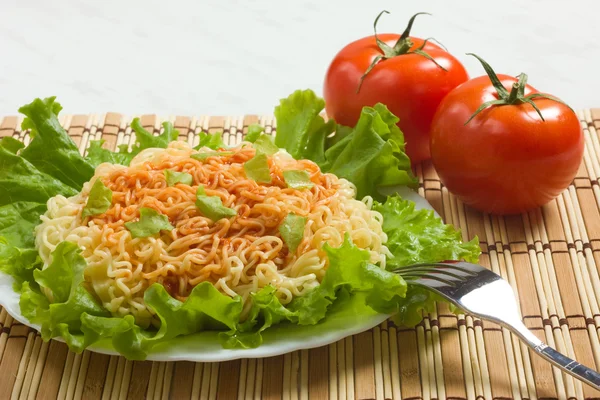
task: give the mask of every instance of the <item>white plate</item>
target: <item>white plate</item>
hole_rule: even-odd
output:
[[[345,305],[343,310],[339,310],[316,325],[298,327],[297,325],[281,324],[271,328],[263,333],[264,343],[257,348],[249,349],[223,349],[218,341],[217,332],[209,331],[177,338],[165,343],[155,346],[148,356],[148,360],[159,361],[172,361],[183,360],[199,362],[216,362],[242,358],[255,358],[275,356],[298,350],[323,346],[337,341],[345,337],[359,333],[370,329],[386,320],[390,316],[376,313],[364,304],[364,299],[356,295],[349,303]],[[12,288],[12,278],[0,271],[0,303],[14,319],[39,331],[39,326],[32,324],[21,314],[19,304],[19,296]],[[394,190],[404,198],[415,202],[418,209],[434,209],[427,201],[412,190],[402,187]],[[119,355],[112,347],[108,340],[89,346],[89,350],[106,354]]]

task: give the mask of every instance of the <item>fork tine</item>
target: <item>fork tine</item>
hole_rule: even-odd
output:
[[[453,271],[449,271],[441,269],[420,269],[411,269],[404,272],[399,272],[402,277],[411,277],[409,276],[428,278],[428,277],[435,278],[445,279],[456,282],[461,281],[468,279],[468,277]]]
[[[463,263],[433,263],[429,264],[417,264],[396,269],[395,272],[396,272],[406,279],[432,279],[450,286],[455,286],[463,282],[476,276],[478,272],[461,265]],[[470,265],[465,263],[463,264]]]
[[[422,264],[415,264],[407,266],[400,267],[394,270],[400,272],[417,270],[424,271],[451,271],[458,275],[463,276],[473,276],[477,275],[481,271],[476,271],[468,268],[461,265],[441,263],[431,263],[427,264],[426,263]]]
[[[437,277],[428,276],[424,277],[422,276],[413,279],[409,279],[408,282],[413,283],[417,283],[424,286],[435,289],[451,288],[456,286],[456,283]]]
[[[469,275],[473,276],[481,272],[481,268],[475,268],[479,266],[463,262],[440,262],[442,263],[416,264],[410,267],[415,267],[428,266],[437,269],[441,269],[452,270],[465,275]]]

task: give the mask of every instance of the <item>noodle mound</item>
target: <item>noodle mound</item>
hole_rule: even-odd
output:
[[[320,284],[328,265],[327,258],[322,248],[326,242],[335,247],[340,246],[347,232],[355,245],[370,252],[371,261],[385,268],[386,236],[382,230],[382,216],[371,209],[372,198],[356,200],[354,185],[331,174],[322,174],[315,163],[305,160],[297,161],[281,151],[268,158],[272,182],[268,184],[257,183],[246,176],[243,164],[255,155],[255,150],[246,143],[221,155],[211,156],[202,161],[189,157],[197,152],[183,142],[172,142],[167,149],[148,149],[137,155],[129,167],[102,163],[79,195],[68,198],[59,195],[48,200],[48,209],[36,231],[36,245],[46,268],[51,262],[51,253],[61,241],[70,241],[78,244],[87,263],[84,275],[88,289],[98,297],[106,309],[116,316],[133,315],[138,324],[145,327],[156,322],[153,313],[144,303],[143,294],[149,286],[158,281],[176,299],[185,300],[195,285],[207,280],[225,295],[242,297],[248,311],[250,294],[270,284],[276,288],[276,295],[284,305]],[[141,207],[151,208],[167,216],[174,229],[143,238],[133,238],[125,223],[139,220]],[[203,184],[207,195],[220,197],[224,206],[236,210],[236,216],[214,221],[202,215],[196,204],[196,189]],[[98,178],[112,191],[112,206],[103,214],[82,218],[82,211],[86,204],[92,185]],[[277,229],[289,213],[307,217],[303,238],[295,252],[291,253]],[[283,177],[284,170],[307,170],[314,187],[302,190],[288,188]],[[179,183],[169,188],[164,174],[165,169],[192,174],[192,185]]]

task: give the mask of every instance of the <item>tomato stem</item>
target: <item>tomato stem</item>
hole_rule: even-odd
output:
[[[527,79],[527,75],[523,73],[518,75],[518,81],[513,84],[510,92],[506,100],[506,104],[518,104],[522,103],[522,100],[524,96],[524,90],[526,85]]]
[[[487,74],[492,84],[496,90],[498,99],[484,103],[478,108],[464,124],[466,125],[476,116],[485,109],[492,106],[515,105],[526,103],[533,107],[543,122],[545,120],[541,112],[533,100],[537,98],[544,98],[556,101],[568,107],[572,110],[566,103],[556,97],[540,93],[535,93],[528,96],[524,95],[528,77],[526,73],[522,73],[517,76],[518,80],[513,83],[510,92],[503,85],[490,65],[480,57],[472,53],[466,54],[473,56],[479,60]]]
[[[514,83],[508,97],[507,96],[506,103],[509,104],[514,104],[517,102],[519,94],[519,87],[518,83]]]
[[[365,78],[377,64],[387,59],[407,54],[417,54],[422,56],[435,63],[440,68],[445,71],[448,71],[442,66],[426,52],[423,50],[428,41],[432,41],[436,39],[430,38],[426,39],[422,45],[418,49],[411,50],[414,44],[409,35],[415,20],[418,15],[432,15],[425,12],[420,12],[414,15],[410,18],[407,26],[404,31],[396,42],[393,47],[379,39],[377,32],[377,25],[380,18],[383,14],[391,14],[386,10],[382,10],[377,16],[373,25],[375,40],[382,54],[375,57],[367,69],[361,77],[356,92],[358,94]]]
[[[528,74],[522,73],[517,76],[518,80],[517,85],[519,89],[518,94],[519,97],[524,97],[524,93],[528,78]]]
[[[438,40],[432,37],[428,37],[430,38],[425,39],[423,43],[420,47],[419,49],[423,49],[427,42],[434,42],[439,46],[445,51],[448,52],[448,50],[445,45],[444,45]]]
[[[426,12],[419,12],[414,15],[410,18],[407,26],[402,34],[394,46],[394,48],[398,47],[404,41],[409,38],[410,32],[412,28],[414,21],[418,15],[427,15],[431,16],[431,14]]]
[[[399,43],[394,46],[394,51],[395,51],[399,54],[406,54],[410,49],[413,45],[413,43],[410,39],[406,39]]]

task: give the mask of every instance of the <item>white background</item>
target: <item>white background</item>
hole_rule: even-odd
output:
[[[464,63],[472,77],[484,73],[478,63],[463,53],[475,52],[487,60],[497,71],[513,75],[526,71],[534,87],[562,98],[576,108],[600,106],[600,72],[598,63],[600,46],[599,1],[459,1],[254,0],[238,1],[218,0],[156,1],[76,0],[54,1],[0,0],[0,115],[14,115],[18,107],[36,97],[56,95],[68,114],[114,111],[130,114],[145,113],[196,115],[203,114],[238,115],[246,113],[271,113],[278,99],[299,88],[311,88],[321,94],[324,74],[331,59],[345,44],[372,33],[372,21],[381,9],[388,9],[392,14],[381,19],[380,32],[392,31],[401,33],[411,15],[419,11],[430,11],[434,16],[419,16],[412,31],[415,36],[437,38]]]

